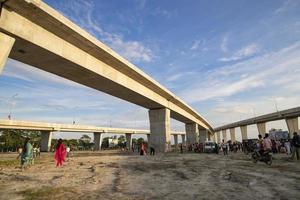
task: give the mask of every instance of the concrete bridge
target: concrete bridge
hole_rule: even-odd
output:
[[[115,52],[49,6],[40,0],[0,0],[1,4],[0,31],[0,74],[8,57],[81,84],[87,86],[149,109],[150,131],[152,135],[151,143],[159,151],[165,152],[170,150],[170,117],[185,123],[187,139],[188,144],[197,142],[199,133],[203,138],[208,133],[213,133],[213,129],[205,119],[193,109],[172,93],[132,64],[120,56]]]
[[[50,150],[52,135],[53,132],[77,132],[94,133],[95,150],[100,150],[102,141],[102,134],[106,133],[121,134],[125,134],[127,143],[127,148],[131,149],[132,141],[132,134],[146,134],[148,142],[151,141],[151,134],[149,130],[135,129],[121,128],[103,127],[99,127],[83,125],[58,124],[54,123],[35,122],[29,121],[5,120],[0,120],[0,130],[32,130],[41,132],[41,151],[48,151]],[[185,142],[185,132],[175,131],[171,131],[171,135],[175,136],[174,137],[174,141],[176,149],[178,145],[178,136],[181,136],[184,144]]]
[[[290,136],[292,139],[292,134],[295,132],[299,132],[299,129],[298,118],[300,115],[300,107],[295,107],[297,108],[293,108],[276,112],[256,117],[240,121],[226,125],[218,127],[214,129],[216,138],[214,137],[217,141],[218,142],[220,142],[220,132],[222,132],[223,139],[227,142],[227,137],[226,130],[229,129],[231,138],[231,140],[235,141],[235,128],[240,128],[242,135],[242,140],[248,139],[247,128],[248,125],[251,125],[256,124],[258,129],[259,134],[263,136],[266,132],[266,123],[269,122],[279,120],[285,120],[286,123],[289,131]]]

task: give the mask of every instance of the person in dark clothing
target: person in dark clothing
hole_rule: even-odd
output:
[[[155,151],[154,147],[151,146],[150,149],[150,155],[154,155],[153,156],[155,155]]]
[[[219,147],[218,143],[215,143],[215,150],[216,154],[219,154]]]
[[[293,149],[293,151],[291,159],[294,159],[295,155],[297,156],[297,160],[300,160],[300,138],[298,134],[296,133],[298,132],[294,132],[293,135],[292,143]]]
[[[183,153],[183,144],[181,144],[180,147],[180,153]]]

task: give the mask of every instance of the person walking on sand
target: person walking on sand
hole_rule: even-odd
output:
[[[228,153],[227,142],[226,144],[223,138],[221,145],[221,149],[222,147],[223,153],[224,155],[228,155]]]
[[[23,169],[27,167],[32,161],[33,157],[33,150],[32,146],[30,142],[30,138],[28,136],[25,140],[25,141],[20,157],[21,155],[21,169]]]
[[[296,133],[298,132],[294,132],[293,134],[292,143],[293,148],[292,152],[292,156],[291,159],[293,160],[296,154],[297,160],[300,160],[300,136]]]
[[[56,167],[62,166],[63,162],[65,161],[66,155],[67,154],[66,149],[63,143],[62,139],[59,139],[57,144],[56,147],[55,153]]]
[[[140,151],[140,155],[145,155],[145,145],[142,141]]]

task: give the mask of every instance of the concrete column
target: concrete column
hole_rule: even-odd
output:
[[[245,126],[240,126],[242,136],[242,140],[247,140],[248,139],[247,132],[247,125]]]
[[[185,142],[186,135],[181,135],[182,141],[182,145],[185,146],[186,144],[186,140]]]
[[[5,34],[0,32],[0,74],[1,74],[8,57],[15,41],[15,39]]]
[[[226,141],[227,143],[227,137],[226,130],[222,130],[222,135],[225,143]]]
[[[217,143],[221,143],[221,141],[220,132],[216,132],[217,142]]]
[[[150,145],[150,141],[151,135],[149,134],[147,134],[147,139],[148,145]]]
[[[199,143],[205,143],[206,140],[207,142],[208,134],[209,134],[207,130],[202,128],[199,128]]]
[[[211,137],[213,142],[216,142],[216,132],[214,132],[214,133]]]
[[[102,133],[96,132],[94,134],[94,143],[95,145],[94,150],[96,151],[100,151],[101,150],[102,138]]]
[[[231,141],[234,142],[236,141],[235,130],[235,128],[230,128],[230,131]]]
[[[266,132],[266,123],[264,122],[262,123],[257,123],[257,126],[259,134],[262,135],[263,138]]]
[[[294,117],[296,118],[292,118],[286,119],[286,123],[288,128],[290,138],[294,137],[293,136],[293,133],[296,132],[298,133],[299,131],[298,117]]]
[[[157,152],[166,152],[171,151],[170,129],[170,110],[166,108],[162,108],[162,109],[149,110],[150,128],[151,138],[150,145],[154,147]]]
[[[198,128],[198,124],[194,123],[188,123],[190,124],[185,124],[186,134],[186,141],[187,145],[193,144],[199,141],[198,138],[199,131]]]
[[[41,131],[41,146],[40,148],[41,152],[49,152],[51,147],[52,133],[51,131]]]
[[[131,150],[132,146],[132,134],[131,133],[127,133],[125,134],[126,138],[126,145],[127,149]]]
[[[174,137],[175,151],[179,150],[178,149],[178,135],[175,134],[173,135]]]

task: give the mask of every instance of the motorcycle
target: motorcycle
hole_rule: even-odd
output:
[[[272,163],[272,153],[268,152],[265,152],[261,154],[258,150],[255,150],[252,154],[252,159],[253,163],[257,163],[259,161],[264,162],[269,165],[273,164]]]

